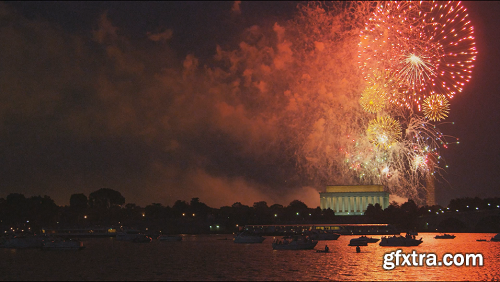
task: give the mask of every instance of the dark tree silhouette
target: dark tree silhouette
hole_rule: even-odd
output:
[[[307,205],[301,201],[299,200],[293,200],[289,205],[288,207],[294,210],[295,210],[299,211],[308,209]]]
[[[159,219],[165,216],[165,208],[159,203],[154,203],[145,207],[145,216],[149,219]]]
[[[366,210],[364,214],[369,218],[378,222],[379,222],[383,221],[384,213],[379,203],[375,203],[375,205],[371,204],[368,205]]]
[[[121,193],[112,189],[106,188],[102,188],[92,193],[89,196],[89,205],[92,207],[99,207],[107,209],[114,206],[122,206],[125,202],[125,198],[121,194]]]
[[[189,213],[190,209],[190,208],[189,204],[185,201],[179,200],[177,200],[174,204],[172,208],[173,211],[176,216],[180,216],[184,213]]]
[[[279,204],[274,204],[270,206],[270,209],[274,211],[282,210],[284,208],[283,205]]]
[[[70,205],[71,209],[76,210],[74,211],[80,212],[85,211],[88,206],[88,200],[86,196],[84,194],[80,193],[78,194],[72,194],[70,198]]]
[[[191,202],[190,203],[191,210],[196,214],[201,215],[199,216],[204,216],[208,214],[210,212],[211,208],[209,208],[206,204],[199,201],[199,198],[192,198]]]
[[[260,202],[255,202],[253,205],[253,207],[257,210],[267,210],[268,208],[267,202],[263,201],[258,201]]]

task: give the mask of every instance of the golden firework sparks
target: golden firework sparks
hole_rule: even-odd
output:
[[[425,98],[423,106],[423,111],[426,118],[433,121],[438,121],[444,119],[448,116],[449,110],[449,103],[445,95],[440,94],[436,94]]]
[[[398,121],[388,116],[383,117],[379,117],[369,122],[367,130],[367,135],[370,142],[380,148],[387,149],[389,148],[400,139],[401,131],[401,127]]]
[[[362,95],[359,101],[364,110],[370,113],[377,113],[385,107],[386,103],[386,98],[385,93],[383,89],[377,85],[373,85],[366,88],[362,93]]]

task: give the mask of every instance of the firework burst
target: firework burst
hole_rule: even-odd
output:
[[[381,111],[385,107],[387,98],[386,97],[385,92],[383,88],[377,85],[367,87],[363,92],[360,99],[360,103],[363,108],[366,112],[373,113],[377,113]]]
[[[373,71],[385,70],[395,76],[399,85],[402,90],[400,95],[393,96],[392,103],[410,108],[415,104],[420,112],[424,98],[439,93],[445,94],[449,98],[462,91],[465,84],[470,80],[474,61],[477,53],[475,47],[474,30],[469,20],[465,9],[460,3],[448,2],[424,2],[384,2],[377,6],[373,16],[366,22],[365,27],[361,32],[359,55],[360,64],[366,80]]]
[[[400,139],[401,131],[401,127],[398,121],[390,117],[386,116],[384,117],[380,117],[371,121],[370,122],[367,129],[367,136],[371,143],[375,145],[380,148],[387,149],[389,148]]]
[[[428,97],[424,100],[423,109],[424,115],[430,120],[435,121],[439,121],[446,118],[449,112],[449,103],[445,96],[440,94],[435,94]]]

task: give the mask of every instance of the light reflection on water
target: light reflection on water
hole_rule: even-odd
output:
[[[423,239],[423,243],[417,247],[402,247],[403,252],[410,253],[413,249],[420,253],[435,252],[440,260],[445,253],[481,253],[484,257],[484,267],[399,267],[388,271],[382,268],[384,253],[399,249],[395,247],[380,247],[377,243],[361,248],[361,253],[356,253],[355,248],[347,246],[349,240],[359,236],[341,236],[337,241],[320,241],[315,249],[323,249],[327,243],[331,253],[317,253],[313,250],[295,251],[273,251],[271,245],[273,237],[269,237],[261,244],[234,244],[230,235],[212,235],[184,236],[182,242],[160,242],[156,240],[147,244],[116,241],[112,238],[83,240],[87,248],[81,251],[43,251],[35,249],[21,250],[0,249],[0,280],[358,280],[500,280],[500,242],[477,242],[476,239],[491,238],[495,234],[465,234],[457,233],[457,238],[450,240],[437,240],[433,237],[438,233],[423,233],[416,236]],[[229,240],[218,240],[225,238]]]

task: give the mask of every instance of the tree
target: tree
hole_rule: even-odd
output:
[[[307,205],[301,201],[299,200],[293,200],[289,205],[288,207],[294,210],[300,211],[308,209]]]
[[[70,198],[70,208],[78,212],[85,211],[85,210],[88,206],[88,201],[87,197],[83,194],[79,193],[81,194],[72,194]]]
[[[211,209],[206,204],[199,201],[199,198],[192,198],[191,203],[190,201],[190,206],[192,210],[195,214],[203,215],[204,216],[208,214]]]
[[[56,222],[56,219],[59,212],[59,207],[55,203],[49,196],[46,195],[42,197],[40,196],[34,196],[26,200],[29,220],[32,227],[36,226],[36,227],[40,228],[44,226],[50,225]]]
[[[274,211],[280,211],[284,208],[283,205],[279,204],[274,204],[270,206],[270,209]]]
[[[411,214],[417,214],[418,210],[418,206],[416,204],[413,200],[409,199],[409,200],[401,205],[401,210],[405,212],[407,212]]]
[[[247,207],[247,208],[249,207],[240,203],[242,202],[236,202],[231,206],[234,208],[242,208]]]
[[[259,210],[267,210],[268,208],[267,202],[263,201],[258,201],[260,202],[255,202],[253,205],[254,209]]]
[[[189,204],[185,201],[179,200],[177,200],[174,204],[172,208],[174,212],[177,216],[179,216],[184,213],[188,213],[190,208]]]
[[[92,207],[99,207],[107,209],[114,206],[122,206],[125,202],[125,198],[121,194],[121,193],[112,189],[106,188],[102,188],[92,193],[89,196],[89,205]]]
[[[152,204],[145,207],[145,216],[149,219],[160,219],[164,217],[165,211],[164,213],[165,209],[160,203],[152,203]]]
[[[379,203],[374,204],[376,205],[370,204],[368,205],[366,210],[364,214],[367,217],[377,221],[381,221],[383,218],[383,212],[382,208]]]

